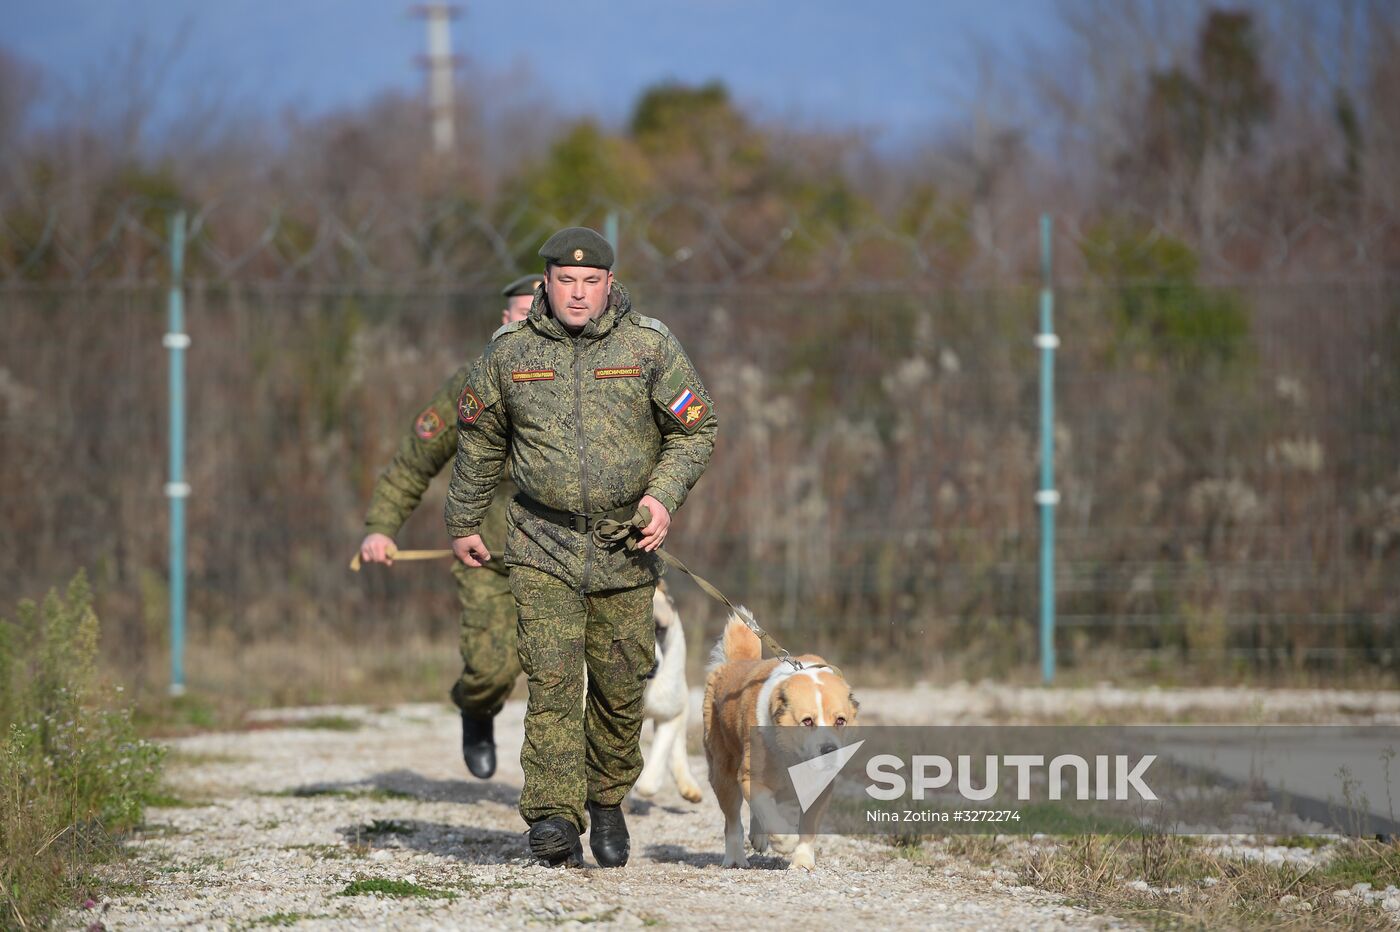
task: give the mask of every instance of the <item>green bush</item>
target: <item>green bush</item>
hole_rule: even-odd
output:
[[[1199,261],[1194,251],[1182,240],[1121,221],[1103,223],[1090,230],[1082,244],[1085,260],[1093,275],[1115,286],[1117,293],[1115,312],[1118,345],[1127,348],[1140,348],[1165,361],[1172,361],[1192,369],[1237,362],[1246,350],[1250,324],[1249,309],[1235,293],[1205,289],[1197,284]]]
[[[75,905],[92,877],[91,866],[114,853],[113,836],[140,824],[145,800],[155,792],[164,751],[138,738],[128,710],[118,705],[119,691],[104,686],[97,673],[99,627],[85,575],[79,572],[62,595],[52,591],[40,606],[27,600],[20,603],[15,621],[0,619],[0,801],[0,927],[42,927],[62,906]]]

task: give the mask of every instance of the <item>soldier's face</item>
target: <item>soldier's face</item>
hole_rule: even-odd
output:
[[[596,268],[580,266],[554,266],[547,272],[546,283],[547,295],[554,314],[565,326],[575,329],[583,327],[588,321],[601,315],[607,308],[609,292],[613,277],[610,271]]]
[[[528,316],[533,300],[532,295],[517,295],[508,299],[507,305],[502,314],[502,323],[507,324],[523,320]]]

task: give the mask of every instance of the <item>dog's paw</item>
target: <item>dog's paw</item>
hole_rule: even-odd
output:
[[[803,870],[809,872],[815,870],[815,854],[813,846],[810,842],[804,842],[797,845],[790,858],[789,870]]]
[[[747,857],[742,854],[736,857],[726,854],[721,863],[722,868],[733,868],[746,869],[750,866]]]
[[[679,790],[683,798],[690,802],[697,803],[701,801],[703,797],[703,793],[698,785],[692,783],[679,787]]]
[[[765,832],[755,831],[750,834],[749,842],[755,853],[761,854],[767,851],[769,844],[769,837]]]
[[[633,785],[633,791],[638,795],[645,798],[650,798],[655,796],[659,791],[659,781],[644,781],[640,780]]]
[[[798,846],[798,835],[788,834],[774,834],[768,837],[769,843],[774,851],[779,854],[785,856],[792,854]]]

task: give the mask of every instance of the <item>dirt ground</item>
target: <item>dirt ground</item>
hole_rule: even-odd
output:
[[[908,858],[882,839],[825,838],[815,872],[790,872],[780,857],[754,857],[747,871],[721,869],[722,819],[708,791],[700,804],[687,803],[670,787],[654,801],[630,803],[633,858],[623,870],[587,869],[567,871],[537,867],[525,857],[524,826],[516,812],[523,703],[510,702],[498,722],[500,772],[488,783],[469,778],[458,754],[459,725],[454,710],[437,704],[273,710],[257,714],[249,730],[171,740],[170,805],[148,810],[146,830],[133,841],[136,869],[150,878],[127,893],[71,914],[65,927],[242,929],[267,927],[397,929],[509,928],[566,923],[743,930],[778,923],[824,928],[981,929],[1126,928],[1130,923],[1084,911],[1016,882],[1009,872],[983,870],[950,857]],[[861,690],[863,723],[1135,719],[1165,721],[1212,716],[1223,719],[1400,721],[1400,696],[1382,693],[1073,690],[1053,691],[958,685],[947,689]],[[704,759],[692,754],[692,766],[703,785]]]

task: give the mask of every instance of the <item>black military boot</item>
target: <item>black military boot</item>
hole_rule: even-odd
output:
[[[591,823],[590,834],[590,847],[599,867],[621,867],[627,863],[630,851],[630,838],[621,806],[602,806],[589,801],[587,807]]]
[[[551,867],[582,867],[584,863],[582,847],[578,830],[564,818],[552,817],[535,823],[530,827],[528,835],[531,854]]]
[[[489,779],[496,771],[496,749],[493,733],[493,718],[476,716],[463,711],[461,715],[462,725],[462,754],[467,767],[471,774],[481,779]]]

